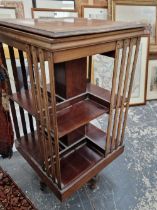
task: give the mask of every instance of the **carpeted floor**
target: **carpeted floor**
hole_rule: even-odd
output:
[[[0,167],[0,210],[37,210],[25,195],[8,174]]]
[[[47,189],[44,193],[40,191],[38,178],[31,168],[20,155],[16,152],[11,160],[4,160],[0,159],[0,164],[11,176],[18,185],[26,194],[39,210],[63,210],[67,209],[76,210],[93,210],[91,209],[100,210],[157,210],[157,101],[148,102],[146,106],[135,107],[131,107],[129,111],[129,116],[125,138],[125,145],[126,145],[124,154],[106,168],[100,174],[96,189],[92,190],[87,186],[85,186],[73,195],[70,199],[63,203],[60,203],[50,190]],[[101,119],[99,119],[98,123],[103,129],[105,126]]]

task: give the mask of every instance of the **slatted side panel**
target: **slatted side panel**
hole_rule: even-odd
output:
[[[19,62],[21,69],[23,84],[24,90],[28,90],[29,89],[28,78],[28,64],[26,67],[25,59],[26,61],[25,57],[26,55],[22,50],[18,50]],[[31,133],[32,132],[34,132],[34,127],[33,118],[28,112],[29,125]]]
[[[128,89],[127,100],[128,98],[126,105],[125,103],[125,108],[124,119],[122,127],[123,129],[121,134],[118,140],[118,144],[121,145],[123,144],[124,138],[124,133],[126,126],[127,118],[128,114],[129,104],[131,96],[132,89],[133,85],[134,78],[136,67],[137,62],[138,58],[138,56],[140,45],[141,38],[136,38],[138,39],[134,39],[132,40],[133,44],[136,43],[136,47],[134,55],[134,58],[132,64],[132,71],[130,76],[130,80],[128,85]]]
[[[105,155],[107,155],[116,149],[123,144],[125,128],[126,126],[128,111],[131,94],[133,83],[136,66],[138,55],[140,43],[140,38],[133,38],[131,39],[127,39],[120,41],[117,42],[116,50],[115,55],[114,68],[113,73],[112,84],[111,97],[110,110],[108,123],[107,134],[105,153]]]
[[[55,88],[54,77],[54,71],[53,54],[47,52],[42,49],[37,48],[32,46],[30,46],[27,53],[29,65],[29,70],[32,94],[34,99],[33,105],[34,104],[37,115],[36,114],[37,124],[38,136],[40,140],[41,152],[43,155],[43,159],[44,169],[48,176],[52,178],[61,188],[60,168],[59,151],[59,143],[57,123],[56,108]],[[49,83],[50,88],[50,92],[48,96],[47,89]],[[47,97],[51,97],[50,102]]]
[[[11,46],[8,46],[1,43],[0,46],[0,53],[2,60],[3,64],[7,71],[9,80],[8,79],[9,95],[11,95],[16,93],[20,93],[25,90],[28,90],[28,81],[27,72],[24,55],[24,52],[16,49]],[[29,114],[20,106],[19,106],[10,99],[10,106],[13,120],[14,124],[15,134],[16,132],[16,138],[20,138],[21,136],[26,135],[31,132],[34,132],[34,126],[33,117]]]
[[[57,182],[60,188],[62,188],[61,183],[61,176],[60,165],[59,148],[59,140],[58,129],[57,122],[56,109],[56,105],[55,88],[54,70],[54,63],[53,54],[48,52],[47,55],[48,59],[48,63],[50,83],[50,89],[51,107],[51,115],[53,128],[54,146],[56,161],[55,170],[56,168],[56,174]]]
[[[38,59],[36,62],[35,60],[37,56],[35,55],[33,56],[34,53],[32,53],[33,50],[34,49],[29,46],[27,46],[26,54],[28,63],[28,69],[30,80],[30,87],[32,98],[32,102],[34,107],[33,108],[35,111],[36,115],[35,117],[36,119],[40,117],[40,102],[38,105],[38,100],[40,99],[37,94],[39,94],[36,89],[37,89],[37,85],[35,77],[36,68],[38,73]],[[43,170],[45,170],[45,159],[47,160],[46,163],[47,163],[46,167],[47,166],[46,170],[48,171],[48,162],[48,158],[46,158],[45,150],[45,146],[43,138],[44,132],[45,131],[41,130],[42,127],[39,121],[37,119],[36,121],[37,128],[38,142],[39,140],[40,155],[42,160]],[[35,63],[37,64],[34,64]]]
[[[9,52],[11,63],[12,71],[13,75],[13,79],[15,83],[16,92],[21,92],[21,86],[19,77],[18,73],[18,69],[17,68],[15,56],[13,47],[9,46]],[[24,135],[28,134],[27,133],[26,122],[23,108],[19,106],[20,115],[22,124],[22,127]]]

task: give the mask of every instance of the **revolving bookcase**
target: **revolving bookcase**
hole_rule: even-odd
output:
[[[40,178],[56,195],[60,200],[64,200],[77,190],[96,175],[105,167],[120,155],[124,150],[123,141],[127,118],[129,103],[141,37],[145,31],[145,25],[137,23],[122,23],[109,21],[66,18],[64,19],[44,19],[34,20],[30,19],[20,20],[0,20],[0,52],[3,64],[8,70],[10,77],[9,88],[10,104],[14,126],[16,134],[16,148],[32,167],[36,172]],[[98,53],[114,57],[114,66],[111,90],[106,90],[90,83],[90,71],[87,72],[87,57]],[[108,115],[108,125],[105,132],[89,122],[104,114]],[[3,43],[5,43],[8,47],[10,58],[10,69],[8,62],[5,58]],[[15,50],[18,51],[18,58],[15,57]]]

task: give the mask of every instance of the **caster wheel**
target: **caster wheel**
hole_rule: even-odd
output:
[[[96,189],[97,185],[98,176],[96,176],[92,178],[89,182],[89,188],[93,190]]]
[[[45,190],[47,186],[46,185],[45,183],[41,181],[40,184],[40,190],[43,191]]]

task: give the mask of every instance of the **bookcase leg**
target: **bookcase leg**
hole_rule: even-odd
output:
[[[46,189],[47,185],[42,181],[40,181],[40,190],[43,191]]]
[[[99,175],[94,176],[89,182],[89,185],[90,189],[95,190],[93,189],[97,189],[96,188],[99,177]]]

